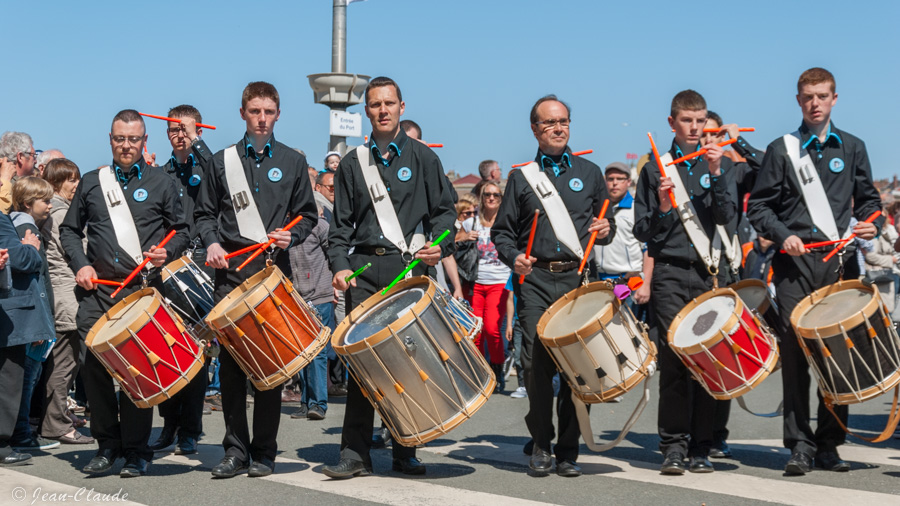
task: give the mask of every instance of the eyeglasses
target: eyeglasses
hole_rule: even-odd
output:
[[[558,125],[563,128],[568,128],[570,124],[570,119],[566,118],[567,119],[551,119],[539,121],[535,122],[535,124],[540,125],[546,130],[555,128]]]
[[[493,192],[486,192],[482,195],[486,198],[502,198],[502,194],[501,193]]]
[[[461,213],[460,214],[467,217],[472,216],[476,214],[476,211],[472,210],[474,211],[465,211]]]
[[[36,158],[37,153],[35,152],[21,152],[21,154],[29,156],[32,158]]]
[[[323,187],[329,191],[333,192],[335,187],[335,185],[327,185],[321,184],[323,185],[318,185]]]
[[[113,136],[112,139],[113,143],[117,145],[123,145],[127,142],[132,145],[138,145],[143,141],[144,137],[142,136]]]
[[[171,127],[167,128],[167,134],[170,136],[176,136],[180,133],[184,134],[184,130],[182,126],[179,126],[175,127]]]
[[[629,178],[625,177],[608,177],[607,176],[606,181],[612,183],[621,183],[625,182],[629,180]]]

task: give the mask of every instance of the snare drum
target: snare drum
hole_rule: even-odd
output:
[[[780,313],[777,305],[770,295],[767,285],[764,281],[756,279],[745,279],[727,286],[738,294],[744,304],[750,308],[751,312],[755,312],[757,317],[762,317],[761,323],[765,324],[776,340],[780,339],[781,320]]]
[[[427,277],[416,277],[399,282],[385,296],[378,292],[359,305],[336,328],[332,341],[334,350],[345,361],[363,393],[376,409],[398,443],[407,446],[423,444],[447,433],[470,417],[487,401],[494,389],[496,381],[486,361],[466,336],[471,332],[457,320],[449,296]]]
[[[215,305],[211,280],[188,256],[184,256],[162,267],[163,292],[169,304],[190,327],[194,335],[199,339],[211,340],[212,333],[203,320]]]
[[[883,393],[900,383],[900,339],[875,289],[856,280],[847,280],[816,290],[797,304],[791,315],[791,323],[797,333],[801,346],[819,385],[823,398],[835,404],[851,404],[865,401]]]
[[[288,380],[309,363],[325,346],[331,330],[322,325],[318,317],[302,299],[278,267],[270,266],[247,279],[214,307],[206,318],[206,322],[215,330],[220,342],[229,352],[258,390],[270,390]]]
[[[683,308],[674,319],[668,331],[668,343],[696,379],[712,397],[721,400],[736,398],[753,389],[775,370],[779,355],[775,338],[756,316],[752,314],[735,291],[726,288],[709,291],[694,299]]]
[[[537,334],[571,387],[572,392],[584,403],[608,402],[626,393],[652,374],[656,349],[630,311],[616,296],[606,282],[596,282],[578,288],[568,293],[548,308],[537,324]]]
[[[132,293],[116,304],[95,323],[86,337],[86,344],[137,407],[146,408],[159,404],[177,393],[202,369],[204,363],[203,348],[197,344],[186,330],[182,321],[154,288],[147,288]]]

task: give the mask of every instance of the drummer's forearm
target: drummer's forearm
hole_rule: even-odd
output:
[[[643,253],[643,261],[642,272],[643,282],[649,286],[652,280],[652,275],[655,261],[653,257],[650,257],[646,249]]]

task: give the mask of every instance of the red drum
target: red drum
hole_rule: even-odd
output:
[[[696,298],[680,311],[673,321],[668,332],[668,342],[673,351],[678,355],[697,381],[716,399],[725,400],[741,396],[753,389],[775,370],[779,355],[775,338],[742,301],[735,291],[727,288],[713,290]]]
[[[204,362],[203,347],[197,344],[186,330],[182,321],[153,287],[134,292],[115,305],[96,322],[86,337],[86,344],[137,407],[148,408],[165,401],[186,386],[201,369]]]

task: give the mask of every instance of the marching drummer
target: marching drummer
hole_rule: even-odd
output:
[[[610,196],[601,169],[585,159],[573,156],[568,144],[571,117],[569,107],[552,94],[539,99],[532,108],[530,115],[531,127],[539,148],[533,162],[511,174],[506,187],[507,198],[501,204],[491,234],[500,259],[515,271],[514,279],[526,274],[523,284],[515,283],[514,289],[518,299],[517,312],[524,334],[522,356],[529,407],[525,420],[533,441],[529,469],[533,476],[545,476],[552,470],[551,450],[556,455],[558,476],[579,477],[582,472],[577,463],[580,432],[568,384],[560,380],[557,409],[559,423],[557,445],[550,450],[554,432],[552,417],[554,391],[553,378],[558,371],[548,352],[538,339],[536,325],[547,308],[566,293],[576,288],[582,280],[578,268],[591,233],[597,231],[597,244],[603,245],[611,243],[616,230],[614,219],[596,219],[605,201]],[[525,252],[536,208],[540,210],[530,257]]]
[[[798,302],[815,290],[843,279],[857,279],[860,274],[853,241],[827,262],[822,261],[830,250],[806,250],[804,243],[835,240],[848,235],[851,218],[855,216],[859,222],[852,230],[859,238],[872,239],[882,227],[885,217],[880,217],[872,223],[865,223],[866,219],[881,208],[879,193],[874,186],[865,145],[860,139],[836,128],[829,119],[837,98],[834,75],[822,68],[811,68],[801,74],[797,86],[797,100],[802,112],[802,122],[798,130],[777,139],[769,145],[749,201],[748,216],[758,233],[775,241],[786,253],[776,253],[772,262],[773,280],[785,332],[791,332],[790,316]],[[835,471],[849,471],[850,465],[839,457],[837,447],[845,441],[845,434],[838,422],[826,409],[820,394],[817,413],[817,428],[813,430],[810,423],[809,369],[798,342],[793,336],[781,340],[781,352],[784,404],[784,445],[792,451],[785,468],[786,474],[801,475],[811,471],[814,459],[815,467]],[[848,408],[840,405],[833,407],[842,424],[847,424]]]
[[[341,161],[335,180],[334,218],[329,236],[330,247],[328,253],[334,270],[333,287],[345,291],[347,313],[386,286],[416,257],[422,260],[412,272],[413,276],[426,275],[444,257],[452,252],[451,242],[429,247],[425,242],[424,230],[430,230],[434,238],[454,228],[455,213],[451,194],[453,190],[444,176],[441,162],[434,152],[424,144],[410,138],[400,127],[400,117],[406,109],[399,86],[389,77],[377,77],[368,84],[365,95],[367,115],[373,127],[369,142],[346,155]],[[375,409],[364,396],[356,381],[350,381],[342,430],[340,459],[338,464],[324,467],[324,474],[333,478],[347,478],[372,472],[370,454]],[[392,470],[412,475],[425,474],[425,467],[415,456],[415,449],[394,442]],[[367,263],[372,265],[348,283],[344,279]]]
[[[180,105],[169,110],[167,117],[182,120],[178,122],[167,121],[167,135],[173,149],[171,157],[162,168],[175,182],[189,228],[192,245],[199,241],[193,217],[195,206],[204,172],[211,162],[212,154],[201,137],[202,129],[196,126],[202,121],[201,113],[192,105]],[[186,387],[159,406],[160,415],[164,420],[164,426],[157,440],[150,446],[153,451],[164,450],[177,441],[176,454],[192,454],[197,452],[197,442],[202,431],[202,421],[205,393],[208,380],[208,372],[205,366]],[[192,261],[200,268],[207,270],[211,276],[212,270],[205,267],[206,249],[194,248]]]
[[[95,284],[92,279],[122,282],[147,256],[154,267],[162,266],[189,245],[188,229],[174,182],[160,169],[148,166],[141,154],[147,137],[143,119],[135,110],[120,111],[113,120],[110,135],[113,158],[111,166],[85,173],[77,188],[69,210],[59,229],[61,243],[76,274],[78,309],[76,320],[79,333],[84,340],[95,322],[117,302],[142,287],[142,276],[136,276],[114,299],[110,296],[117,287]],[[99,451],[82,470],[94,474],[107,472],[117,458],[124,457],[126,462],[120,473],[123,478],[144,475],[154,453],[147,447],[152,425],[152,409],[138,409],[126,395],[117,396],[113,379],[93,353],[88,353],[81,371],[91,410],[91,434],[98,441]],[[162,289],[158,271],[151,271],[147,280],[148,285]],[[171,230],[177,232],[164,248],[153,248]],[[86,232],[87,246],[82,243]]]
[[[712,288],[714,279],[723,287],[732,281],[731,271],[740,263],[740,249],[734,240],[738,215],[731,159],[723,158],[723,149],[713,142],[701,147],[701,137],[707,121],[707,107],[704,98],[694,90],[684,90],[673,98],[668,122],[676,133],[670,149],[660,157],[667,177],[661,177],[660,168],[652,159],[641,171],[635,197],[635,238],[647,243],[648,253],[654,260],[650,300],[653,316],[651,323],[658,336],[660,387],[658,417],[659,447],[665,458],[660,470],[663,474],[680,475],[687,469],[696,473],[712,472],[713,468],[708,458],[713,437],[713,415],[716,401],[690,375],[688,370],[667,343],[667,333],[674,318],[688,302]],[[697,152],[701,148],[709,150],[706,154],[666,167],[672,160]],[[674,209],[670,195],[673,191],[679,210]]]
[[[266,255],[259,256],[239,271],[235,270],[244,257],[225,260],[226,253],[274,238],[274,262],[288,278],[291,273],[289,258],[284,250],[305,240],[317,222],[317,210],[308,178],[307,162],[302,154],[274,139],[273,128],[280,115],[280,98],[275,86],[265,82],[254,82],[247,85],[242,94],[240,113],[246,124],[246,133],[236,144],[216,153],[201,185],[195,215],[197,232],[207,249],[207,261],[215,270],[215,299],[217,303],[242,282],[266,267]],[[229,478],[246,471],[250,477],[267,476],[273,472],[277,446],[276,440],[281,412],[281,386],[265,391],[254,390],[253,435],[251,440],[246,413],[247,377],[227,349],[220,353],[220,378],[226,433],[223,442],[225,457],[211,470],[214,477]],[[303,219],[288,232],[279,229],[299,215]]]

